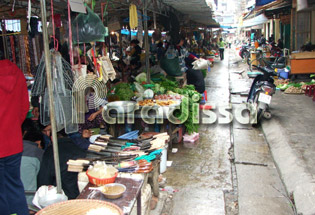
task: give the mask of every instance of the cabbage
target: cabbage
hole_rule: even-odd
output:
[[[147,78],[146,73],[140,73],[140,74],[136,76],[135,80],[139,83],[146,82]]]

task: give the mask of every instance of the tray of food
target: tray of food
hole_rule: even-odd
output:
[[[140,101],[137,103],[140,107],[147,106],[164,106],[162,107],[169,106],[176,106],[180,104],[180,101],[176,100],[161,100],[145,99],[147,100]]]

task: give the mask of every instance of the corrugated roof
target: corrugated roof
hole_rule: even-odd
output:
[[[188,15],[190,20],[195,21],[195,22],[207,25],[211,25],[218,24],[214,21],[212,17],[212,13],[211,9],[207,4],[205,0],[163,0],[163,4],[164,3],[172,7],[177,10],[183,14]]]

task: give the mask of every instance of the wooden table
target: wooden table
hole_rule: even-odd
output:
[[[133,208],[136,201],[137,201],[137,215],[141,215],[141,190],[144,181],[142,179],[138,179],[126,178],[117,177],[115,183],[119,183],[125,185],[127,189],[123,196],[119,198],[114,200],[105,198],[103,194],[98,190],[92,190],[88,188],[91,187],[96,187],[96,186],[90,183],[85,187],[81,193],[77,198],[78,199],[91,199],[102,200],[116,204],[119,207],[123,210],[124,214],[125,215],[129,215],[131,212]]]
[[[163,123],[157,125],[160,125],[160,133],[167,132],[170,137],[169,146],[168,146],[171,150],[172,148],[172,143],[178,143],[178,139],[176,142],[177,132],[181,129],[177,127],[180,124],[174,124],[170,122],[165,114],[158,119],[163,119]],[[115,137],[117,137],[123,134],[124,134],[125,129],[124,127],[127,123],[126,119],[124,124],[110,124],[109,130],[109,134]],[[141,125],[141,122],[143,119],[141,115],[141,112],[142,111],[138,110],[134,112],[134,115],[135,123],[131,124],[132,125]],[[153,111],[153,114],[151,111],[147,119],[152,118],[157,118],[160,117],[156,115],[156,112]],[[117,118],[118,115],[115,113],[110,113],[110,117]],[[128,114],[124,114],[125,119],[126,118]],[[137,129],[136,129],[134,130],[139,130]]]

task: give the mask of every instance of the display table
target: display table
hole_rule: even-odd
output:
[[[291,56],[291,74],[310,74],[315,73],[315,52],[301,52],[299,53],[292,53]]]
[[[91,199],[102,200],[113,203],[123,210],[124,215],[129,215],[131,212],[133,208],[136,201],[137,201],[137,215],[141,215],[141,189],[143,185],[144,181],[141,179],[125,178],[117,177],[115,183],[119,183],[125,185],[127,189],[123,196],[117,199],[109,199],[105,198],[103,194],[98,190],[92,190],[88,188],[91,187],[95,187],[97,186],[90,183],[85,187],[81,193],[77,198],[78,199]]]
[[[143,119],[162,119],[164,123],[160,124],[156,124],[160,126],[160,132],[163,133],[163,132],[167,132],[170,137],[169,146],[170,149],[172,149],[172,144],[174,140],[178,136],[177,134],[180,129],[178,126],[180,124],[174,124],[169,121],[165,113],[163,115],[159,116],[157,115],[155,111],[149,112],[147,117],[146,115],[145,117],[141,115],[141,110],[135,110],[134,115],[135,122],[136,123],[127,125],[128,124],[126,118],[127,118],[127,114],[124,115],[125,121],[123,124],[117,124],[119,123],[109,125],[109,134],[115,137],[119,136],[125,133],[125,127],[134,125],[137,127],[133,129],[136,130],[141,130],[140,128],[143,122]],[[108,114],[113,118],[117,118],[118,116],[119,115],[115,112]],[[166,108],[168,107],[164,107],[162,108]]]

